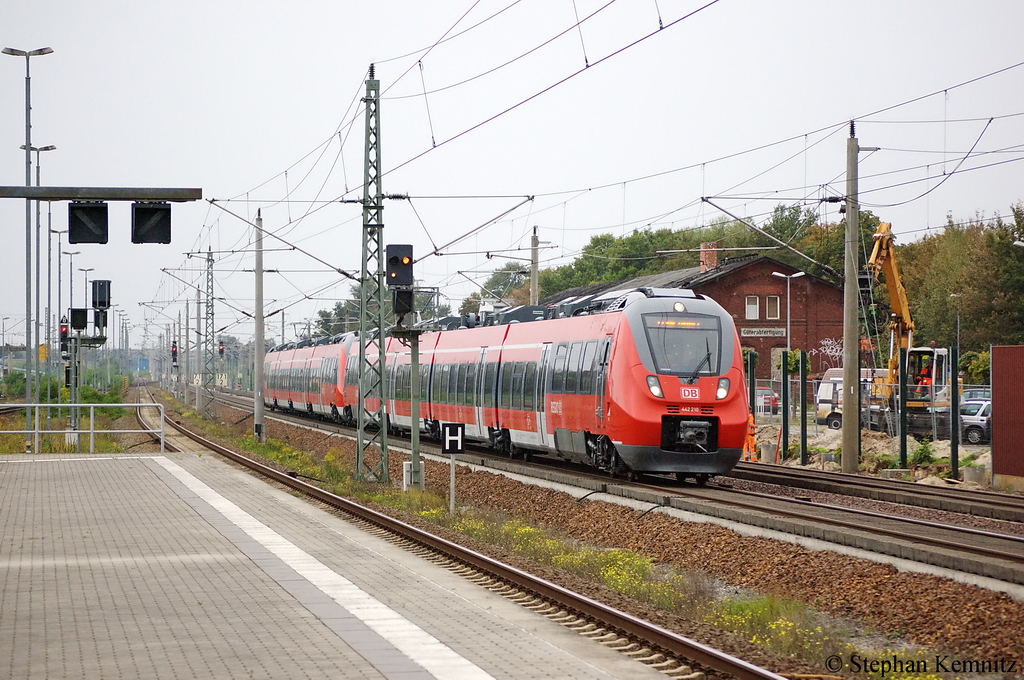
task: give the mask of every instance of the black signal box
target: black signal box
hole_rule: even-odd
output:
[[[73,308],[71,311],[71,326],[73,330],[85,330],[88,325],[88,309],[84,308]]]
[[[108,280],[92,280],[92,307],[96,309],[106,309],[110,307],[110,286],[111,282]]]
[[[68,208],[68,242],[72,244],[87,243],[104,244],[108,243],[108,205],[104,202],[71,202]]]
[[[137,202],[132,205],[132,243],[138,244],[145,243],[171,244],[171,207],[169,203],[163,202]]]

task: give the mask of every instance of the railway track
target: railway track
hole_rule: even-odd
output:
[[[780,680],[784,677],[542,579],[333,494],[292,474],[278,470],[248,458],[190,431],[169,420],[166,447],[179,451],[195,449],[197,445],[223,456],[261,475],[340,511],[370,530],[450,568],[468,578],[587,637],[660,671],[668,677],[698,680],[703,674],[693,672],[691,664],[696,663],[710,670],[744,680]],[[139,420],[156,417],[156,410],[139,408]],[[144,395],[153,402],[149,389],[140,390],[140,402]]]
[[[682,510],[814,539],[1024,586],[1024,538],[1014,535],[812,501],[801,498],[759,493],[718,485],[702,488],[673,481],[655,482],[656,476],[645,476],[646,483],[617,480],[574,466],[556,480],[570,485],[581,486],[593,492],[601,491],[645,501],[657,506]],[[971,503],[970,493],[897,482],[897,490],[887,494],[890,499],[929,497],[944,510],[990,517],[1000,503],[1012,509],[1017,499],[999,499],[1000,494],[986,494],[988,502]],[[483,448],[461,459],[516,473],[552,479],[552,467],[548,464],[534,464],[502,458]],[[832,493],[842,493],[844,481],[850,481],[851,495],[860,497],[884,480],[826,473]],[[340,431],[346,428],[277,412],[273,416],[296,425]],[[774,484],[784,483],[791,468],[782,468],[771,475]],[[240,397],[227,397],[222,400],[236,408],[246,408],[248,401]],[[439,447],[421,441],[421,452],[440,455]],[[797,488],[801,480],[813,481],[814,476],[798,469]],[[949,501],[941,502],[946,491],[950,492]],[[876,488],[888,488],[884,482]]]
[[[1024,522],[1024,497],[985,491],[967,491],[954,488],[931,487],[904,481],[787,467],[783,468],[757,463],[739,463],[728,476],[733,478],[877,500],[1016,522]]]

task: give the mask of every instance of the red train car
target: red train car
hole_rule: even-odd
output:
[[[702,481],[730,470],[741,456],[748,415],[739,339],[731,316],[714,301],[684,289],[642,289],[605,295],[570,317],[425,333],[420,340],[420,423],[411,423],[411,359],[408,348],[390,337],[386,342],[386,393],[389,427],[408,430],[416,426],[429,435],[439,436],[441,422],[465,423],[467,437],[485,443],[508,455],[548,454],[615,474],[670,473]],[[340,368],[337,409],[343,418],[356,398],[358,344],[348,342],[346,370]],[[271,370],[284,370],[303,360],[287,349],[272,353]],[[303,404],[315,402],[315,393],[301,398]],[[300,398],[293,392],[287,392],[294,405]]]

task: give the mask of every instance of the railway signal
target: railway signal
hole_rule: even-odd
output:
[[[60,324],[60,352],[62,357],[66,357],[69,351],[69,339],[70,327],[65,317]]]
[[[389,287],[402,286],[414,286],[413,265],[413,249],[411,244],[388,244],[386,248],[386,282]]]
[[[221,359],[223,359],[225,352],[225,348],[223,342],[221,342],[218,347],[218,352]]]

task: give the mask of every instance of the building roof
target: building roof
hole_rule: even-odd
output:
[[[748,255],[740,257],[724,259],[718,266],[702,272],[699,266],[654,274],[612,282],[602,282],[565,290],[545,298],[538,303],[544,305],[552,305],[573,298],[591,296],[614,290],[630,290],[643,287],[658,288],[686,288],[695,290],[701,286],[729,275],[737,271],[762,262],[767,262],[796,271],[801,271],[790,265],[764,255]],[[834,287],[833,283],[814,277]]]

